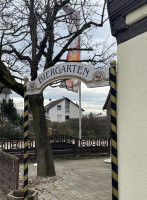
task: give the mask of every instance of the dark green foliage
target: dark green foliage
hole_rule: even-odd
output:
[[[0,136],[0,138],[4,138],[13,139],[22,138],[23,137],[23,133],[17,130],[13,129],[6,129],[8,130],[4,130],[3,134],[1,131]]]
[[[0,129],[0,138],[16,139],[17,138],[23,137],[23,126],[17,125],[12,124],[10,121],[6,120],[5,121],[3,117],[3,125],[1,122],[0,126],[1,124]]]
[[[108,139],[110,136],[110,124],[107,118],[107,117],[96,118],[91,112],[90,115],[88,117],[82,118],[82,138],[92,138],[92,139],[100,137]],[[68,135],[76,137],[78,137],[79,131],[79,119],[71,119],[65,122],[51,122],[50,125],[51,129],[52,127],[53,134],[57,135],[61,134],[64,135]]]
[[[78,137],[78,130],[79,124],[78,119],[71,119],[73,120],[69,120],[65,122],[51,122],[51,125],[50,125],[53,131],[53,134],[56,135],[60,135],[60,134],[64,135],[68,135],[76,137]]]
[[[23,123],[23,117],[18,115],[17,112],[17,111],[14,105],[13,100],[14,99],[9,99],[7,103],[6,100],[3,99],[2,103],[1,104],[1,111],[4,116],[8,118],[7,119],[11,121],[12,124],[17,125],[22,125]]]
[[[94,115],[89,115],[89,118],[83,118],[82,121],[82,135],[87,138],[96,138],[100,137],[109,139],[108,138],[109,133],[110,135],[109,131],[109,128],[110,124],[107,118],[108,117],[104,117],[98,118],[94,117]]]

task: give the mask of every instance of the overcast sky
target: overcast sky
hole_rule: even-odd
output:
[[[83,109],[84,109],[86,114],[91,112],[95,113],[99,113],[102,112],[105,116],[105,112],[102,111],[102,108],[104,104],[108,94],[109,90],[109,86],[103,87],[91,88],[87,88],[87,86],[82,83],[82,90],[81,105]],[[59,88],[52,88],[48,86],[44,91],[44,105],[46,105],[50,102],[49,99],[54,100],[56,100],[63,97],[63,96],[68,98],[75,103],[78,103],[79,101],[79,94],[77,93],[72,92],[65,90],[67,89]],[[108,36],[109,34],[109,39],[110,43],[113,39],[114,42],[114,38],[111,35],[110,31],[109,22],[107,22],[104,26],[103,28],[98,28],[98,29],[97,33],[95,30],[95,41],[99,42],[103,42]],[[23,108],[23,98],[22,98],[13,92],[10,97],[13,98],[15,104],[17,108],[22,110]],[[116,48],[115,46],[114,49]]]

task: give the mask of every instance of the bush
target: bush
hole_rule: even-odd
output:
[[[13,139],[23,137],[23,128],[22,126],[18,126],[14,125],[9,121],[8,121],[4,123],[2,127],[0,127],[0,138],[4,138]]]
[[[101,137],[104,138],[108,139],[110,136],[110,124],[107,118],[106,117],[102,118],[96,118],[91,115],[89,118],[82,118],[82,138],[89,138],[93,139]],[[63,122],[51,122],[49,126],[52,128],[54,136],[55,135],[67,135],[75,137],[78,137],[79,133],[79,119],[70,119],[70,120]]]
[[[10,130],[6,130],[3,134],[4,138],[12,139],[16,139],[22,137],[23,137],[23,135],[20,131],[16,130],[8,129]]]

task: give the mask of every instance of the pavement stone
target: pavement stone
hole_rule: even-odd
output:
[[[111,178],[111,165],[104,162],[105,158],[95,158],[93,159],[89,159],[67,160],[59,160],[55,161],[55,166],[57,175],[53,178],[50,177],[46,178],[41,178],[37,177],[37,167],[32,164],[29,164],[29,188],[33,188],[39,191],[39,200],[111,200],[112,193]],[[20,164],[20,186],[24,185],[23,184],[23,164]],[[1,198],[1,190],[0,192],[0,200],[6,200]]]
[[[0,188],[0,200],[6,200],[6,196],[2,190]]]

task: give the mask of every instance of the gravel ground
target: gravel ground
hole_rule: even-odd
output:
[[[73,177],[73,175],[66,171],[56,171],[56,176],[52,177],[48,177],[44,178],[40,177],[37,177],[37,167],[32,164],[30,164],[29,167],[29,179],[28,177],[29,188],[30,188],[34,189],[38,191],[38,199],[41,200],[46,200],[48,199],[53,200],[57,200],[54,196],[45,190],[41,189],[43,188],[47,185],[52,185],[56,182],[61,182],[71,180]],[[23,165],[20,165],[19,182],[19,187],[20,189],[23,188]]]

